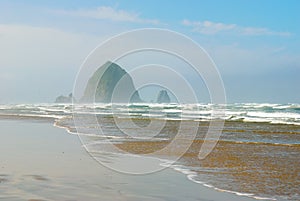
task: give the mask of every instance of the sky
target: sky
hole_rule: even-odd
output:
[[[181,33],[189,37],[206,50],[215,63],[223,79],[228,102],[259,102],[282,103],[300,103],[300,11],[300,1],[294,0],[258,0],[200,1],[196,0],[184,1],[159,1],[155,0],[149,1],[132,0],[128,1],[83,1],[75,0],[65,1],[55,0],[47,1],[29,0],[25,1],[11,0],[0,0],[0,104],[53,102],[57,96],[63,94],[67,95],[72,91],[76,77],[82,63],[89,53],[102,42],[117,34],[135,29],[146,28],[160,28],[167,29]]]

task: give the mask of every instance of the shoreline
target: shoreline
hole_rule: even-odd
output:
[[[15,177],[15,175],[20,175],[18,180],[30,177],[39,183],[42,181],[57,180],[55,181],[63,180],[64,177],[68,181],[61,181],[62,183],[67,182],[69,186],[80,185],[76,179],[93,181],[93,185],[97,184],[108,185],[110,189],[118,190],[115,194],[111,194],[102,189],[103,192],[98,195],[107,194],[107,200],[115,199],[119,201],[120,195],[119,190],[127,192],[120,197],[128,197],[130,201],[139,198],[153,200],[179,200],[185,198],[180,192],[185,195],[189,194],[188,200],[204,200],[208,199],[213,200],[256,200],[242,196],[238,196],[228,192],[220,192],[195,183],[191,181],[183,174],[175,171],[169,168],[154,174],[138,176],[124,175],[108,169],[102,166],[93,159],[80,144],[79,139],[74,135],[70,135],[64,130],[53,126],[53,121],[51,126],[49,121],[32,122],[29,120],[20,119],[6,120],[1,119],[0,124],[5,125],[10,125],[16,127],[24,126],[34,130],[34,126],[40,128],[39,132],[46,130],[48,131],[41,135],[45,138],[34,138],[34,133],[27,134],[26,130],[22,130],[26,136],[27,142],[30,142],[31,147],[25,146],[28,152],[33,155],[27,154],[25,158],[30,159],[39,159],[45,162],[43,166],[40,162],[37,164],[31,164],[29,169],[25,162],[17,165],[2,168],[0,174],[4,175],[1,181],[9,181],[8,177]],[[117,180],[122,180],[123,183],[130,181],[131,185],[123,185],[120,189],[119,185],[110,183],[112,177]],[[41,146],[40,139],[45,143],[45,139],[50,139],[46,142],[53,142],[47,146]],[[13,156],[7,156],[6,160],[15,164]],[[45,152],[48,153],[48,165],[45,161],[45,158],[41,157]],[[51,146],[54,145],[64,151],[59,152]],[[27,200],[36,199],[46,200],[36,196]],[[110,178],[103,183],[103,175]],[[13,132],[17,140],[20,133]],[[31,152],[39,148],[40,153]],[[144,186],[144,189],[140,189],[143,193],[136,190]],[[22,151],[22,146],[18,146],[19,151]],[[87,200],[94,200],[94,198],[87,198]],[[35,188],[41,188],[41,186],[35,186]],[[51,187],[59,191],[55,186]],[[51,197],[51,193],[45,193]],[[11,183],[9,182],[2,182],[5,184]],[[145,186],[145,182],[150,184]],[[157,190],[157,185],[161,187]],[[72,178],[66,178],[70,175]],[[65,200],[59,198],[56,200]],[[60,167],[56,166],[60,163]]]
[[[206,188],[212,189],[217,192],[223,192],[235,195],[239,197],[243,197],[252,199],[253,200],[286,200],[278,197],[274,198],[270,196],[260,195],[256,195],[253,193],[246,193],[246,192],[230,190],[218,187],[213,185],[214,184],[209,184],[203,180],[197,178],[197,173],[190,169],[189,170],[190,167],[183,164],[169,165],[164,165],[170,162],[167,161],[170,159],[164,159],[158,156],[151,156],[151,158],[153,157],[161,161],[160,166],[165,166],[165,167],[184,175],[190,182],[195,183],[202,186]],[[262,143],[254,142],[249,142],[231,141],[227,141],[219,140],[224,143],[241,144],[265,145],[278,146],[284,146],[291,147],[296,146],[297,148],[300,144],[284,144],[272,143],[260,142]],[[74,132],[73,133],[71,127],[67,127],[59,125],[59,121],[56,121],[54,125],[56,127],[65,129],[68,133],[73,135],[79,135]],[[246,122],[244,123],[257,124],[266,124],[266,122]],[[78,134],[80,135],[87,136],[95,137],[92,133],[91,135],[82,133],[83,134]],[[230,121],[226,123],[232,123],[232,121]],[[294,133],[298,135],[298,132]],[[87,149],[86,145],[84,147]],[[128,142],[124,142],[125,144]],[[118,142],[116,145],[118,146]],[[139,153],[135,153],[138,154],[139,156]],[[92,154],[91,157],[93,157]],[[277,124],[280,125],[282,124]],[[298,125],[293,125],[296,126]]]

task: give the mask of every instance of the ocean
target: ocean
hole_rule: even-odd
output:
[[[28,104],[0,105],[0,118],[42,118],[53,119],[55,126],[66,129],[69,133],[78,135],[84,147],[89,153],[93,157],[103,165],[121,172],[130,172],[128,168],[122,169],[120,155],[124,158],[137,157],[143,157],[142,164],[135,164],[137,173],[154,173],[160,169],[152,169],[146,165],[146,160],[157,160],[158,165],[162,168],[169,167],[184,174],[191,181],[219,191],[224,191],[261,200],[300,200],[300,104],[241,103],[224,105],[202,104],[155,104],[151,103],[129,104]],[[203,159],[199,158],[199,151],[208,142],[216,142],[209,145],[214,145],[212,151]],[[211,122],[220,122],[220,128],[210,128]],[[218,129],[222,131],[219,135],[208,135],[208,130],[218,132]],[[222,115],[213,115],[222,108]],[[118,160],[117,165],[112,165],[114,160]],[[172,144],[171,149],[164,149]]]

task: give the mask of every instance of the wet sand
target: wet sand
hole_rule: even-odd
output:
[[[219,192],[214,190],[192,182],[183,174],[171,169],[166,169],[162,171],[145,175],[131,175],[119,173],[102,166],[89,155],[82,146],[79,139],[76,135],[70,135],[63,129],[53,127],[53,122],[33,120],[22,120],[0,120],[0,134],[1,132],[0,151],[0,200],[23,200],[30,201],[53,200],[57,201],[78,200],[92,201],[95,200],[156,200],[199,200],[234,201],[253,200],[253,199],[224,192]]]

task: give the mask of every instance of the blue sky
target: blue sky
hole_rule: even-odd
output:
[[[40,1],[36,0],[20,1],[9,1],[1,0],[0,5],[0,95],[0,103],[33,102],[51,102],[57,95],[69,93],[72,89],[79,68],[84,59],[99,43],[116,34],[133,29],[153,27],[158,28],[165,28],[185,34],[198,43],[206,50],[215,62],[222,76],[227,94],[228,102],[300,102],[299,86],[300,64],[300,2],[291,0],[283,1],[278,0],[202,1],[140,1],[136,0],[128,1]]]

